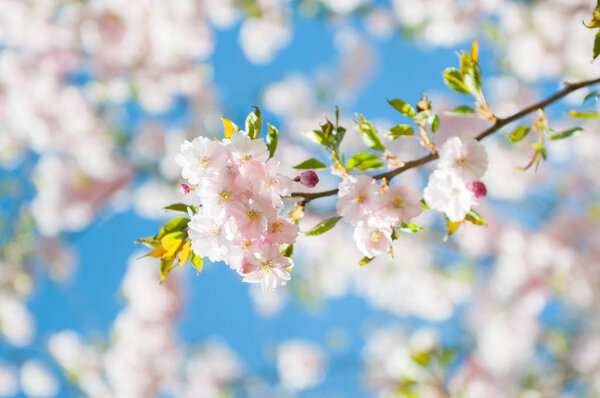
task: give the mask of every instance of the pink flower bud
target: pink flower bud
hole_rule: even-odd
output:
[[[307,187],[312,188],[316,186],[319,181],[319,179],[316,172],[311,170],[309,170],[301,173],[301,175],[294,178],[294,181],[299,182],[303,185]]]
[[[181,184],[180,189],[180,190],[184,195],[189,193],[191,189],[190,188],[187,184]]]
[[[476,199],[477,198],[478,198],[486,196],[487,192],[487,191],[486,187],[484,183],[480,181],[473,181],[468,184],[467,188],[472,192]]]

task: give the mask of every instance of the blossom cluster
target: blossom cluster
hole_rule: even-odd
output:
[[[424,191],[424,199],[428,206],[445,213],[449,220],[453,222],[458,222],[462,221],[475,203],[476,199],[486,194],[486,187],[480,180],[487,168],[487,153],[484,147],[474,139],[463,141],[458,137],[452,137],[442,145],[439,152],[440,160],[437,168],[431,175]]]
[[[196,255],[209,258],[212,262],[223,261],[243,276],[245,282],[261,283],[263,290],[271,290],[280,285],[285,285],[290,278],[289,270],[293,265],[292,260],[280,253],[280,245],[293,245],[299,232],[298,226],[279,215],[284,206],[282,197],[290,194],[292,183],[290,178],[278,173],[279,162],[269,158],[269,151],[262,140],[253,140],[243,131],[232,133],[230,138],[218,142],[201,136],[183,143],[180,152],[176,157],[176,162],[182,169],[182,174],[201,203],[198,212],[192,216],[189,226],[189,233],[192,249]]]
[[[422,210],[421,197],[419,190],[415,187],[402,185],[380,186],[373,177],[363,175],[351,176],[347,177],[340,183],[338,195],[339,199],[336,206],[338,214],[355,227],[353,237],[360,251],[366,256],[371,258],[391,251],[393,229],[401,226],[420,214]]]

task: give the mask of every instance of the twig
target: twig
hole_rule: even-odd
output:
[[[600,78],[596,79],[575,83],[566,83],[565,88],[551,96],[539,102],[525,108],[505,118],[497,118],[493,125],[484,130],[475,137],[476,140],[480,141],[497,131],[508,124],[539,109],[542,109],[571,93],[585,87],[600,83]],[[384,179],[390,180],[397,175],[402,173],[407,170],[423,165],[439,158],[438,152],[434,152],[420,158],[407,162],[402,166],[384,173],[373,176],[374,179]],[[315,199],[330,196],[337,194],[338,189],[331,190],[313,193],[297,192],[292,193],[289,197],[302,198],[301,204],[305,204]]]

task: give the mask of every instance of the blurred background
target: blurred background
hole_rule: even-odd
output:
[[[360,111],[382,132],[403,120],[385,101],[396,97],[415,104],[425,89],[442,120],[434,141],[441,144],[449,136],[473,137],[487,125],[476,117],[444,117],[444,112],[472,100],[450,91],[443,83],[442,70],[459,62],[455,53],[479,37],[485,96],[496,114],[506,116],[561,88],[563,82],[598,77],[598,63],[591,63],[594,33],[583,26],[596,6],[592,0],[389,0],[127,0],[0,0],[0,397],[527,397],[594,397],[600,395],[600,221],[598,121],[577,121],[585,130],[572,138],[548,143],[548,159],[536,170],[518,171],[531,157],[530,140],[511,145],[506,137],[520,122],[485,140],[491,164],[484,178],[489,194],[476,209],[488,220],[489,227],[464,226],[446,242],[443,215],[427,211],[416,220],[426,232],[402,235],[395,243],[393,259],[383,256],[362,267],[348,227],[342,223],[322,237],[302,237],[296,246],[292,283],[269,294],[245,283],[225,265],[206,263],[200,276],[189,266],[173,270],[161,286],[157,259],[141,258],[146,249],[133,241],[154,234],[170,216],[161,207],[186,200],[179,192],[180,176],[174,158],[182,141],[198,136],[222,137],[221,115],[241,125],[253,105],[261,106],[264,120],[281,128],[278,156],[285,174],[295,177],[294,164],[325,155],[304,133],[315,128],[339,105],[342,125],[349,129],[343,148],[348,154],[364,151],[352,119]],[[580,107],[587,90],[580,90],[546,111],[554,130],[574,126],[565,111]],[[305,230],[335,212],[333,197],[311,202],[300,229]],[[396,140],[388,145],[403,161],[418,157],[423,151],[413,140]],[[402,174],[397,181],[423,187],[432,168],[428,167]],[[336,187],[340,179],[319,171],[321,190]],[[596,110],[598,100],[590,99],[582,109]]]

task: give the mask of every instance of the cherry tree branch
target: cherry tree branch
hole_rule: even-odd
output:
[[[542,109],[571,93],[585,87],[600,83],[600,78],[583,81],[576,83],[566,83],[565,88],[549,97],[537,103],[531,105],[505,118],[497,118],[491,126],[484,130],[475,137],[478,142],[497,131],[506,125],[527,115],[539,109]],[[390,171],[378,174],[372,177],[375,179],[385,179],[390,180],[394,177],[410,169],[415,168],[428,163],[439,158],[439,155],[436,151],[414,160],[408,161],[403,165]],[[338,189],[312,193],[308,192],[293,192],[290,196],[296,198],[302,198],[301,203],[305,204],[315,199],[335,195],[338,193]]]

